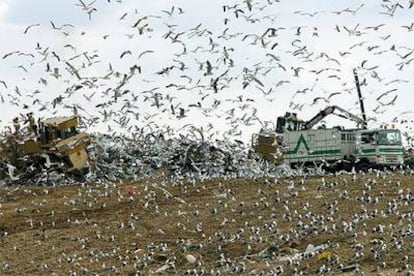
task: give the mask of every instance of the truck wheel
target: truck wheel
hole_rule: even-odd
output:
[[[358,171],[367,172],[368,172],[369,168],[370,168],[369,165],[369,164],[362,162],[364,163],[360,163],[356,168]]]

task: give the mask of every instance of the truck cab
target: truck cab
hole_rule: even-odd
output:
[[[304,121],[298,119],[296,113],[286,112],[286,114],[277,118],[276,127],[276,133],[283,133],[286,131],[298,131],[303,129],[304,125]]]
[[[404,151],[400,131],[396,129],[387,129],[368,130],[359,130],[356,134],[356,158],[360,160],[361,164],[370,164],[373,166],[395,166],[402,165],[404,161]]]

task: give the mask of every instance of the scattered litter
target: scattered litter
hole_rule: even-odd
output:
[[[278,260],[283,262],[288,261],[297,261],[307,259],[316,255],[317,254],[319,254],[328,248],[330,246],[327,244],[323,244],[318,246],[314,246],[311,244],[309,244],[305,250],[306,251],[298,253],[291,255],[279,257]]]
[[[173,268],[174,268],[174,264],[172,263],[167,263],[165,264],[156,270],[154,273],[164,273]]]
[[[185,260],[186,259],[188,263],[192,264],[196,262],[196,257],[190,254],[188,254],[185,256]]]
[[[325,250],[327,251],[324,251],[321,253],[317,255],[318,260],[320,260],[332,258],[333,254],[333,252],[329,250]]]
[[[268,259],[274,257],[278,250],[278,247],[275,245],[271,245],[267,247],[260,252],[258,254],[259,257],[264,259]]]
[[[350,272],[355,270],[358,269],[359,265],[357,264],[352,264],[347,266],[346,266],[341,269],[341,272]]]

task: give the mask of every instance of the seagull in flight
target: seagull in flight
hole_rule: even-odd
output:
[[[39,25],[41,24],[34,24],[27,26],[24,31],[24,34],[27,34],[29,30],[33,27],[41,26]]]
[[[81,0],[77,0],[80,2],[78,4],[74,4],[81,7],[82,7],[82,9],[87,11],[88,10],[89,10],[96,1],[96,0],[93,1],[87,4]]]

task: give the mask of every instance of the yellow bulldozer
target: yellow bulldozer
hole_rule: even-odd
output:
[[[18,127],[15,133],[4,135],[0,139],[0,164],[10,164],[18,169],[24,169],[32,166],[42,166],[47,168],[55,165],[60,168],[65,168],[65,171],[78,172],[84,172],[88,166],[88,154],[86,148],[90,143],[91,139],[89,135],[83,132],[78,132],[78,116],[74,116],[49,118],[44,120],[39,120],[34,130],[32,129],[20,131]]]
[[[276,165],[282,164],[284,160],[283,153],[283,145],[282,147],[283,136],[278,133],[270,131],[261,130],[260,133],[253,134],[252,141],[252,148],[254,152],[263,158],[263,159]]]

